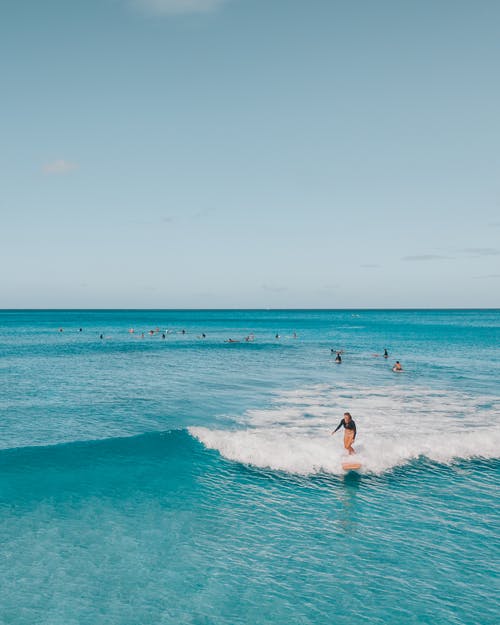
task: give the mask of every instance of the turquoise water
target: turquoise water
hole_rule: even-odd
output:
[[[235,624],[240,623],[299,624],[492,624],[498,622],[499,571],[500,311],[0,311],[0,371],[3,383],[0,398],[0,624]],[[358,423],[356,447],[364,468],[358,473],[342,471],[342,434],[329,435],[347,409]],[[336,365],[329,349],[344,349],[342,365]],[[397,358],[405,371],[395,375],[390,369]],[[389,360],[379,357],[385,346],[389,351]]]

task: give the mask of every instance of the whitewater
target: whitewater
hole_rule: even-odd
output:
[[[345,385],[341,388],[330,388],[324,384],[306,389],[284,392],[274,399],[270,409],[249,411],[236,420],[242,426],[238,429],[226,430],[192,427],[189,432],[210,449],[215,449],[228,459],[260,467],[306,475],[317,473],[342,474],[342,463],[347,457],[342,445],[342,431],[333,440],[330,435],[345,411],[350,411],[357,424],[356,458],[362,465],[364,472],[380,473],[422,457],[441,463],[449,463],[459,459],[482,458],[498,458],[500,454],[500,397],[472,396],[458,392],[440,392],[418,387],[391,387],[361,388]]]

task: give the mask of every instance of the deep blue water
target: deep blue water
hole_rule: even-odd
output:
[[[500,557],[498,501],[500,468],[500,311],[6,311],[0,312],[0,624],[253,624],[492,624],[498,622]],[[360,472],[343,472],[342,434],[329,435],[347,409],[359,427],[355,446],[363,466]],[[343,350],[343,364],[336,365],[330,349]],[[390,367],[400,359],[405,372],[395,375]],[[386,346],[390,359],[380,357]]]

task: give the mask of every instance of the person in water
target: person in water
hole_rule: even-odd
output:
[[[389,355],[387,350],[385,347],[383,357],[386,358],[388,358]]]
[[[402,366],[399,361],[396,361],[395,365],[393,367],[393,371],[401,371],[403,370]]]
[[[344,432],[344,446],[347,451],[351,455],[356,453],[352,445],[355,439],[356,435],[356,425],[349,412],[345,412],[343,418],[340,422],[336,429],[331,433],[332,435],[336,432],[343,426],[345,431]]]
[[[338,353],[337,351],[336,355],[335,362],[339,364],[342,362],[342,359],[339,351]]]

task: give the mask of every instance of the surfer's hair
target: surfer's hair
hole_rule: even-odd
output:
[[[344,416],[347,416],[352,419],[352,417],[350,413],[351,412],[344,412]]]

